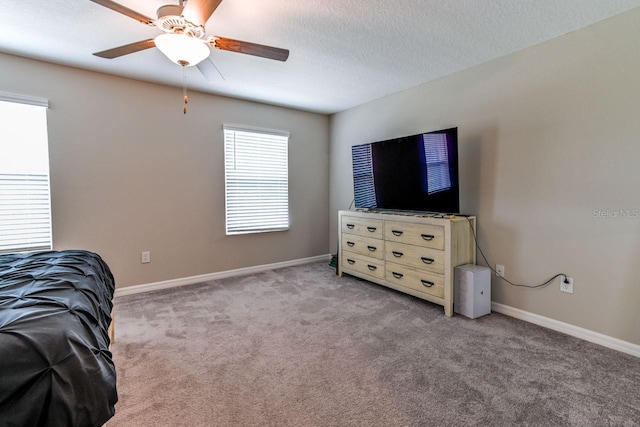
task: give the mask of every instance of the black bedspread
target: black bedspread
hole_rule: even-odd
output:
[[[115,368],[109,346],[108,328],[111,321],[112,299],[115,285],[113,277],[108,267],[98,255],[87,251],[72,250],[68,251],[0,255],[0,426],[100,426],[113,416],[117,400]]]

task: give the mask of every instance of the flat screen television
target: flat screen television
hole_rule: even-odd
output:
[[[352,146],[352,154],[355,207],[361,209],[414,211],[440,213],[459,213],[458,153],[457,145],[457,128],[452,128],[404,137]]]

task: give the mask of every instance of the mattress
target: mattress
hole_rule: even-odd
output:
[[[70,250],[19,254],[0,255],[0,423],[4,426],[100,426],[114,415],[117,398],[115,365],[109,347],[110,343],[108,329],[111,322],[112,300],[115,288],[113,276],[109,268],[99,255],[87,251]]]

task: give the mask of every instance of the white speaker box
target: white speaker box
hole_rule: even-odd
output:
[[[491,270],[486,267],[470,264],[459,266],[454,269],[454,312],[461,314],[469,318],[474,319],[491,313]]]

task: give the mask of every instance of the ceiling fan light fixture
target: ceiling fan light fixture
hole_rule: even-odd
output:
[[[210,55],[210,49],[202,40],[182,34],[169,33],[157,36],[154,40],[156,47],[173,62],[179,65],[188,66],[192,66],[196,65],[205,59]]]

